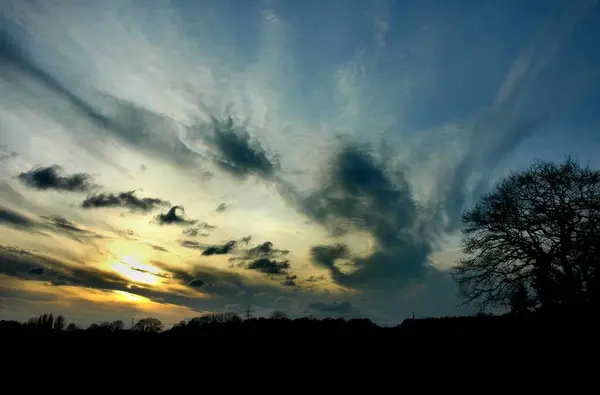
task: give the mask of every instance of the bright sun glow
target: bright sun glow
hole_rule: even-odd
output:
[[[150,265],[139,262],[131,256],[127,255],[122,257],[120,261],[114,260],[110,266],[115,271],[126,278],[135,282],[152,285],[156,285],[160,283],[160,270]]]
[[[118,301],[127,302],[138,304],[143,303],[148,303],[151,301],[150,300],[144,297],[126,292],[116,290],[118,291],[113,291],[116,295]]]

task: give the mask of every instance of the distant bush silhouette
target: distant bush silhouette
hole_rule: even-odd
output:
[[[460,260],[453,272],[465,304],[473,304],[481,310],[494,306],[510,307],[520,312],[537,309],[573,308],[578,305],[592,303],[597,305],[599,300],[600,196],[600,171],[581,166],[569,158],[561,165],[539,160],[523,172],[513,173],[498,184],[494,191],[486,195],[472,208],[462,214],[462,222],[466,225],[463,231],[463,252],[468,256]]]

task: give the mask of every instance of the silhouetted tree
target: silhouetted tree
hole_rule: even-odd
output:
[[[60,315],[55,318],[53,328],[56,331],[60,331],[64,330],[66,323],[65,317],[61,315]]]
[[[110,323],[110,330],[111,332],[115,332],[122,331],[123,330],[125,326],[123,321],[121,320],[117,320]]]
[[[283,311],[281,310],[275,310],[270,314],[270,318],[274,320],[285,320],[289,319],[288,315]]]
[[[468,256],[460,260],[453,273],[466,304],[474,304],[482,310],[490,306],[508,306],[513,295],[519,295],[519,286],[527,288],[535,308],[568,305],[585,302],[598,302],[600,229],[600,171],[581,166],[569,157],[564,163],[559,165],[545,161],[538,161],[526,170],[511,174],[499,183],[491,193],[484,195],[474,207],[463,213],[461,220],[466,225],[463,231],[463,252]]]
[[[31,328],[35,328],[36,330],[43,331],[52,331],[54,328],[54,318],[52,314],[43,314],[36,318],[31,318],[28,320],[26,325]]]
[[[157,333],[163,330],[163,324],[159,319],[151,317],[143,318],[136,322],[133,328],[134,331],[148,333]]]
[[[68,323],[70,324],[66,327],[66,331],[72,332],[81,330],[77,325],[73,323]]]
[[[186,327],[187,326],[187,322],[185,320],[181,320],[181,321],[173,325],[172,329],[181,329]]]

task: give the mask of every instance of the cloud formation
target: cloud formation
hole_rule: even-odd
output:
[[[222,203],[216,208],[216,212],[220,213],[225,212],[228,208],[229,207],[226,203]]]
[[[340,244],[329,246],[314,246],[311,253],[316,264],[329,270],[334,281],[344,286],[382,289],[396,286],[422,276],[426,269],[429,254],[432,250],[432,236],[424,233],[421,210],[413,198],[410,186],[401,170],[386,169],[384,161],[378,160],[368,147],[355,144],[345,144],[331,160],[329,171],[318,190],[298,202],[300,210],[310,219],[324,225],[335,236],[341,236],[353,231],[361,231],[370,234],[375,242],[375,250],[366,257],[351,258],[352,266],[350,271],[344,272],[335,265],[337,259],[348,258],[348,248]]]
[[[201,250],[203,250],[208,247],[203,244],[198,242],[187,240],[182,240],[181,242],[180,240],[180,245],[186,248]]]
[[[161,213],[156,216],[155,220],[158,225],[171,225],[188,226],[196,224],[199,220],[189,220],[184,218],[185,212],[183,206],[174,206],[169,209],[167,213]]]
[[[266,274],[280,275],[287,274],[291,266],[288,260],[276,260],[289,254],[289,250],[283,250],[274,248],[273,242],[266,241],[256,246],[245,250],[234,257],[230,258],[230,262],[234,262],[236,266],[245,268],[249,270],[254,270]],[[284,285],[291,285],[295,277],[289,277],[285,279],[290,281]]]
[[[279,166],[276,158],[269,156],[260,143],[256,140],[251,138],[244,125],[236,125],[230,115],[222,121],[211,115],[211,123],[200,123],[190,130],[190,136],[201,141],[211,150],[210,156],[220,169],[239,179],[244,179],[252,174],[265,179],[273,179]],[[217,211],[222,207],[227,207],[220,205]]]
[[[211,231],[209,230],[213,230],[217,227],[204,222],[201,222],[196,225],[190,228],[185,229],[181,232],[186,236],[193,237],[200,236],[205,237],[210,235],[210,233],[204,231],[206,230]]]
[[[99,208],[114,208],[119,207],[128,209],[132,212],[136,212],[147,213],[155,210],[161,207],[167,207],[171,205],[170,202],[157,198],[150,198],[146,197],[140,198],[135,195],[136,191],[135,190],[116,194],[110,193],[101,193],[89,196],[82,202],[81,207],[86,209]]]
[[[46,69],[38,62],[33,57],[5,26],[0,26],[0,62],[33,79],[54,94],[56,98],[65,101],[81,117],[102,130],[109,132],[122,141],[141,150],[178,164],[191,164],[198,155],[184,144],[177,135],[178,123],[170,118],[156,113],[130,101],[105,93],[96,96],[96,102],[102,102],[110,111],[103,109],[87,100],[81,95],[69,88],[58,78]],[[96,154],[102,155],[97,149]]]
[[[19,213],[7,208],[0,206],[0,224],[6,226],[19,230],[29,232],[37,232],[35,229],[37,226],[36,222],[25,216]]]
[[[46,224],[51,227],[53,231],[60,233],[66,236],[79,242],[83,242],[89,239],[93,239],[104,238],[104,236],[90,230],[85,229],[79,225],[75,223],[70,221],[63,217],[58,215],[51,216],[42,216],[42,218],[46,220]]]
[[[204,247],[202,255],[206,256],[219,255],[223,255],[230,254],[238,244],[238,241],[234,240],[230,240],[220,245],[213,245]]]
[[[78,173],[70,175],[63,175],[61,166],[55,165],[47,167],[39,167],[23,173],[19,174],[18,178],[27,186],[31,188],[44,191],[48,190],[52,190],[70,192],[90,192],[95,186],[90,175],[83,173]]]

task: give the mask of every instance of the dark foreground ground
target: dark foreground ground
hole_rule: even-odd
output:
[[[151,392],[173,391],[164,386],[183,385],[187,390],[207,391],[213,384],[228,392],[238,385],[252,388],[297,389],[300,385],[312,392],[324,381],[331,389],[341,392],[340,385],[355,392],[367,389],[371,393],[388,392],[390,386],[396,388],[417,383],[422,388],[466,381],[470,389],[480,389],[479,378],[484,377],[487,388],[498,383],[515,383],[527,378],[545,383],[544,388],[553,388],[555,378],[579,377],[574,383],[597,382],[597,362],[599,353],[600,327],[596,310],[552,314],[536,314],[408,319],[395,327],[381,328],[367,320],[313,319],[255,319],[233,323],[190,323],[158,333],[146,333],[128,330],[112,332],[105,330],[56,331],[35,329],[19,323],[4,321],[0,323],[0,356],[3,380],[14,380],[23,387],[37,382],[46,383],[73,383],[80,377],[86,377],[85,389],[108,384],[119,390],[122,380],[135,387],[143,383]],[[252,386],[242,379],[243,375],[252,376]],[[459,371],[458,378],[452,378],[448,371]],[[571,386],[568,393],[579,393]],[[551,373],[559,368],[560,374]]]

